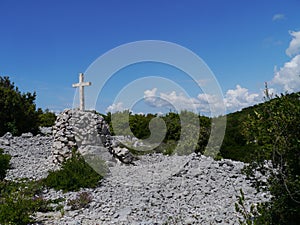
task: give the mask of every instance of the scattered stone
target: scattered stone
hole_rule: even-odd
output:
[[[245,163],[228,160],[215,161],[211,158],[201,155],[192,154],[184,156],[167,156],[160,154],[154,154],[139,156],[139,160],[132,164],[125,165],[104,146],[96,145],[90,140],[85,140],[86,135],[93,133],[93,131],[84,130],[85,134],[79,133],[83,138],[75,143],[87,141],[77,149],[92,166],[96,162],[93,168],[101,174],[105,168],[98,162],[104,161],[106,165],[111,164],[107,175],[96,189],[82,189],[78,192],[72,192],[64,193],[50,189],[44,190],[41,194],[44,199],[51,199],[64,198],[62,211],[43,213],[39,212],[34,217],[44,225],[87,224],[116,225],[141,224],[237,224],[240,217],[235,211],[235,205],[240,188],[244,190],[247,209],[253,203],[268,201],[270,197],[269,193],[257,192],[251,185],[251,180],[247,180],[245,175],[240,173]],[[27,178],[34,180],[45,178],[50,170],[55,170],[59,168],[58,164],[53,163],[53,155],[63,160],[63,154],[68,154],[68,143],[57,141],[62,134],[68,139],[74,134],[72,129],[79,128],[70,124],[69,113],[64,113],[53,129],[57,136],[32,136],[27,134],[16,137],[6,134],[0,140],[9,140],[10,145],[3,145],[4,152],[11,155],[11,167],[7,173],[6,180],[15,180],[19,178]],[[89,207],[84,209],[73,210],[66,203],[71,199],[75,199],[80,192],[87,192],[92,194],[92,201]],[[113,146],[112,148],[121,156],[126,155],[126,150]],[[104,144],[107,137],[114,139],[114,137],[102,135]],[[52,148],[54,144],[58,149]],[[263,175],[257,174],[263,179]],[[85,116],[80,118],[84,120]],[[100,156],[101,160],[96,157]]]
[[[6,132],[2,138],[5,139],[9,140],[13,138],[13,135],[9,132],[7,132],[7,134]]]
[[[20,136],[23,138],[32,138],[33,136],[33,134],[29,132],[28,133],[24,133]]]
[[[10,144],[9,140],[8,140],[4,138],[0,138],[0,145],[9,146]]]
[[[15,180],[19,178],[27,178],[33,180],[41,179],[47,176],[49,170],[54,170],[60,168],[52,162],[52,146],[53,140],[52,136],[34,136],[30,133],[23,134],[19,137],[14,137],[10,134],[6,133],[0,140],[5,140],[9,139],[10,145],[1,146],[4,150],[4,152],[11,155],[12,157],[10,161],[11,169],[7,171],[6,180]]]
[[[52,127],[40,127],[39,129],[42,135],[48,136],[52,135]]]

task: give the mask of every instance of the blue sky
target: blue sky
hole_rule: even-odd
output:
[[[0,0],[0,76],[9,76],[22,91],[37,92],[36,106],[56,111],[72,107],[75,91],[71,84],[78,81],[78,73],[83,72],[100,56],[114,48],[130,42],[145,40],[161,40],[178,44],[192,51],[202,58],[214,74],[220,85],[228,113],[256,103],[262,100],[262,91],[265,81],[269,82],[271,90],[277,93],[288,91],[300,91],[300,2],[296,0],[230,0],[144,1],[122,0],[102,1],[48,1],[28,0],[24,1]],[[99,97],[96,108],[103,113],[109,110],[119,110],[128,107],[121,102],[113,103],[118,93],[129,83],[144,76],[162,76],[175,81],[189,94],[189,99],[177,90],[164,90],[154,84],[144,90],[144,101],[136,106],[133,112],[156,112],[163,111],[161,102],[147,102],[154,92],[158,96],[165,96],[172,104],[177,101],[183,102],[191,100],[202,114],[204,110],[205,99],[196,85],[188,81],[182,72],[165,65],[146,63],[125,68],[113,76],[103,89]],[[93,77],[86,77],[89,81],[93,81]]]

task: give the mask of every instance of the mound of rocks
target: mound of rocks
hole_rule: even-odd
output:
[[[104,179],[99,187],[94,189],[82,189],[81,192],[88,192],[92,197],[92,201],[88,207],[77,210],[71,210],[69,205],[65,204],[63,216],[58,213],[50,214],[39,214],[37,218],[41,219],[44,224],[54,224],[58,225],[67,224],[107,224],[126,225],[155,224],[159,225],[166,224],[238,224],[238,220],[243,218],[235,211],[235,205],[240,188],[244,190],[247,209],[253,203],[267,201],[270,197],[264,193],[257,193],[255,189],[251,187],[251,181],[246,179],[241,173],[244,163],[229,160],[215,161],[211,158],[193,154],[186,156],[166,156],[159,154],[141,156],[139,161],[134,165],[126,166],[119,164],[111,168],[111,176]],[[78,192],[66,193],[50,191],[43,196],[48,199],[53,199],[61,197],[66,199],[66,201],[76,198]]]
[[[94,147],[102,147],[106,148],[109,153],[114,157],[122,162],[127,164],[132,162],[134,158],[131,154],[128,149],[119,147],[112,144],[112,140],[111,135],[109,129],[109,125],[105,121],[103,117],[94,111],[84,111],[67,109],[58,115],[54,126],[53,127],[53,132],[54,140],[53,145],[54,163],[60,163],[72,156],[72,150],[77,149],[83,154],[102,154],[101,151],[97,153],[93,152],[89,152],[88,149],[98,149]]]
[[[47,176],[49,170],[54,170],[58,169],[58,166],[52,162],[52,145],[53,141],[52,136],[45,136],[41,134],[34,136],[30,133],[25,133],[18,137],[14,136],[10,133],[6,133],[3,137],[0,138],[0,147],[5,151],[3,152],[12,156],[10,162],[11,167],[8,171],[5,179],[10,180],[15,180],[21,178],[27,178],[33,180],[37,180],[43,178]]]

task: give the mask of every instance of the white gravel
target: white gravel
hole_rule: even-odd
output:
[[[137,224],[238,224],[239,215],[235,211],[234,205],[237,200],[236,196],[239,195],[239,189],[243,189],[247,203],[254,203],[268,200],[268,196],[263,193],[258,193],[250,186],[250,182],[240,173],[245,163],[228,160],[216,161],[207,157],[194,154],[186,156],[166,156],[159,154],[155,154],[140,157],[135,166],[131,165],[116,164],[110,168],[110,175],[104,179],[96,189],[81,189],[92,194],[93,199],[88,208],[73,211],[65,202],[76,197],[77,192],[64,193],[52,190],[46,190],[43,197],[47,199],[54,199],[60,197],[65,197],[64,208],[61,212],[37,213],[36,218],[40,220],[40,224],[102,224],[126,224],[130,225]],[[58,168],[52,162],[52,136],[33,136],[29,134],[22,137],[11,137],[5,136],[0,139],[0,147],[12,156],[12,169],[8,171],[6,179],[24,178],[37,179],[47,176],[47,170]]]

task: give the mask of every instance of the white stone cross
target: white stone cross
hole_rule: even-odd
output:
[[[81,73],[79,75],[79,83],[74,84],[71,86],[75,88],[79,87],[79,91],[80,105],[80,110],[83,111],[85,110],[84,93],[84,86],[90,86],[91,84],[91,82],[84,82],[84,75],[85,74]]]

